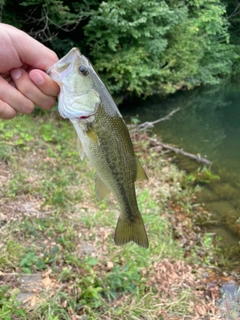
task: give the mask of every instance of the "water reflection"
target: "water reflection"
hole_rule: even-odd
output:
[[[138,114],[141,121],[153,121],[164,116],[174,109],[180,107],[180,111],[174,115],[170,121],[162,122],[156,125],[154,131],[162,137],[165,142],[174,144],[184,147],[188,152],[204,154],[211,160],[227,166],[231,168],[236,167],[240,170],[240,107],[239,103],[240,99],[240,83],[228,82],[218,86],[206,88],[199,88],[189,92],[181,92],[173,96],[163,100],[163,99],[154,98],[140,103],[134,108],[123,110],[130,116],[134,116]]]

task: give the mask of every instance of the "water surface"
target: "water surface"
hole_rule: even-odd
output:
[[[154,98],[139,102],[135,102],[135,106],[130,108],[125,107],[122,112],[129,117],[133,117],[138,116],[141,122],[148,121],[152,121],[164,117],[176,108],[181,108],[170,120],[162,122],[156,125],[153,131],[161,138],[162,142],[174,145],[188,152],[201,155],[214,163],[215,167],[215,173],[221,178],[212,183],[203,185],[203,189],[197,200],[205,203],[206,207],[212,214],[213,223],[209,226],[209,230],[215,232],[223,237],[227,244],[231,244],[239,245],[240,229],[240,128],[240,80],[236,80],[228,81],[218,86],[210,87],[198,88],[192,91],[180,92],[166,99]]]

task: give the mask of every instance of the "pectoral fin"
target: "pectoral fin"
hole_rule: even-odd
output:
[[[83,149],[82,144],[79,138],[77,138],[77,147],[80,157],[80,158],[82,161],[84,157],[84,153]]]
[[[136,159],[137,173],[136,180],[148,180],[148,178],[144,170],[137,157],[134,159]]]
[[[89,127],[86,132],[87,136],[93,141],[97,144],[99,145],[99,140],[97,135],[93,129],[94,128]]]
[[[109,195],[110,191],[111,192],[106,186],[98,175],[96,175],[95,184],[95,190],[96,198],[100,201],[102,200]]]

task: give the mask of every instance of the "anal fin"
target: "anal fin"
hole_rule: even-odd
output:
[[[104,199],[104,198],[108,196],[111,191],[111,190],[108,189],[107,186],[106,186],[98,175],[96,175],[95,182],[95,190],[96,198],[100,201]]]

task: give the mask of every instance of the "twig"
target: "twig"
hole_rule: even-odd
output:
[[[237,15],[238,13],[239,15],[240,9],[239,11],[240,5],[239,1],[236,7],[232,13],[228,16],[227,15],[227,19],[231,18]]]
[[[145,122],[138,125],[135,124],[129,125],[128,124],[129,132],[132,133],[136,131],[139,132],[148,130],[149,128],[153,128],[155,124],[156,124],[163,121],[169,120],[170,117],[178,111],[181,109],[179,107],[171,112],[166,116],[157,120],[156,120],[152,122]]]
[[[149,138],[149,140],[151,143],[152,147],[154,147],[161,146],[161,147],[172,151],[176,153],[177,154],[181,154],[181,155],[189,157],[191,159],[195,160],[200,163],[202,163],[208,166],[209,166],[213,163],[205,158],[203,158],[199,155],[200,154],[196,155],[186,152],[182,149],[176,148],[164,143],[160,142],[155,139]]]
[[[23,23],[34,24],[34,28],[32,28],[29,32],[29,33],[32,37],[41,39],[42,42],[51,41],[56,37],[58,33],[51,30],[51,26],[53,26],[57,28],[57,30],[61,30],[65,32],[70,32],[77,28],[77,27],[81,21],[82,20],[87,18],[82,15],[81,16],[81,12],[79,12],[79,17],[74,21],[69,20],[71,19],[66,20],[63,24],[59,24],[53,21],[50,17],[50,16],[56,13],[54,11],[51,15],[47,6],[41,6],[41,16],[38,18],[34,17],[35,13],[40,11],[40,6],[36,6],[34,9],[30,9],[27,14],[27,19],[25,19]],[[22,20],[18,21],[22,22]]]
[[[1,272],[0,270],[0,276],[16,276],[14,275],[18,276],[21,274],[19,273],[9,273]]]
[[[191,159],[195,160],[200,163],[202,163],[208,166],[210,166],[212,162],[206,159],[207,158],[203,158],[198,154],[196,155],[186,152],[182,149],[176,148],[164,143],[160,142],[155,139],[148,137],[148,139],[151,143],[152,147],[155,147],[159,146],[166,149],[190,158]],[[130,134],[137,132],[138,133],[142,131],[145,131],[150,128],[154,127],[155,124],[160,122],[162,121],[169,120],[170,117],[178,111],[181,109],[177,108],[164,117],[159,119],[152,122],[145,122],[139,125],[129,125],[128,127]]]

